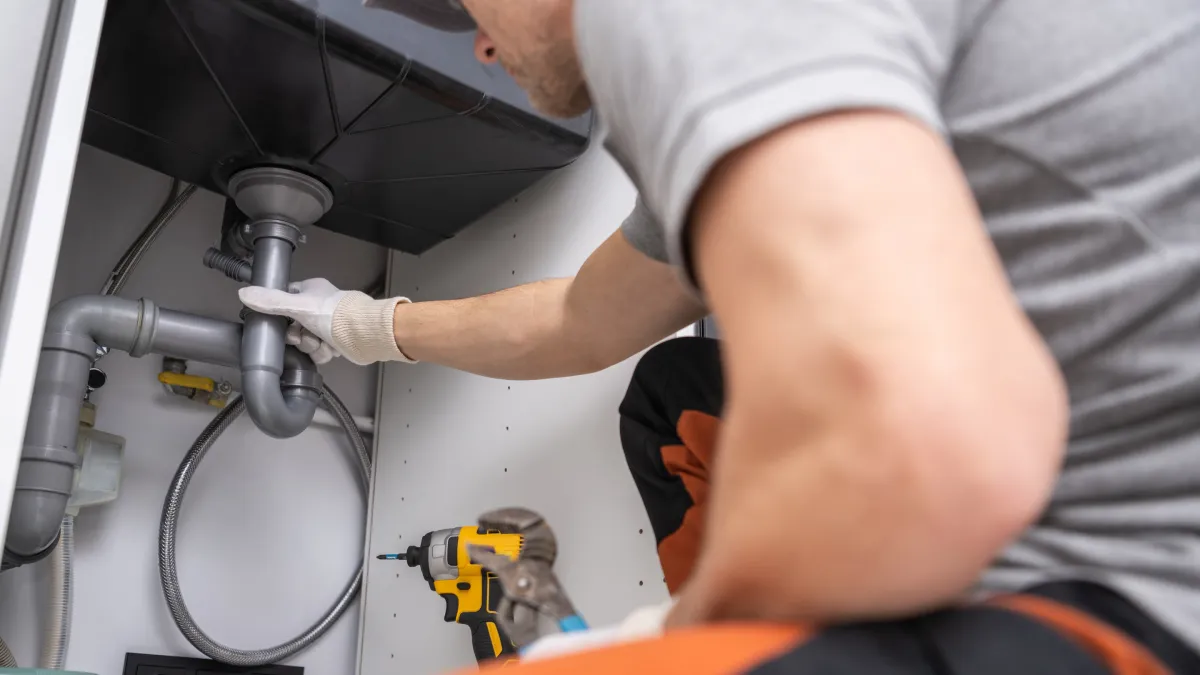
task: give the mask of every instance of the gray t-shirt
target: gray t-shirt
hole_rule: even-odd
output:
[[[1200,89],[1200,1],[1184,0],[576,0],[576,24],[582,61],[612,152],[641,190],[642,200],[624,228],[628,240],[649,255],[681,264],[681,232],[689,203],[706,172],[729,150],[792,121],[835,110],[866,107],[896,110],[942,133],[958,156],[1019,300],[1052,350],[1069,383],[1072,440],[1056,493],[1044,517],[998,559],[980,582],[985,589],[1013,590],[1051,579],[1089,579],[1115,588],[1200,650]]]

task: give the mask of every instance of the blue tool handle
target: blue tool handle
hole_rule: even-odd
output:
[[[579,615],[573,615],[563,619],[558,622],[559,629],[565,633],[572,632],[576,632],[588,630],[587,622]],[[524,655],[527,646],[519,649],[517,653]]]
[[[584,619],[578,615],[572,615],[572,616],[559,620],[559,627],[562,632],[574,632],[587,630],[588,627]]]

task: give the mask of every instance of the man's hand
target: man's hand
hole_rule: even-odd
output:
[[[521,662],[528,662],[558,658],[568,654],[657,637],[663,633],[665,620],[674,604],[672,600],[636,609],[618,624],[576,632],[554,633],[541,637],[521,650]]]
[[[1065,445],[1067,410],[1063,381],[1053,360],[1014,298],[954,156],[936,134],[898,114],[855,111],[799,122],[734,153],[711,173],[693,208],[690,243],[698,274],[723,331],[727,397],[704,550],[671,624],[740,618],[781,619],[826,623],[907,615],[952,601],[971,585],[995,555],[1041,513],[1054,485]]]
[[[342,356],[359,365],[390,360],[409,360],[397,347],[393,335],[393,314],[397,304],[409,302],[404,298],[375,300],[358,291],[342,291],[325,279],[317,278],[292,284],[289,292],[257,287],[240,288],[239,296],[245,306],[257,312],[288,317],[294,321],[287,332],[287,342],[311,356],[315,363],[324,364],[336,356]]]

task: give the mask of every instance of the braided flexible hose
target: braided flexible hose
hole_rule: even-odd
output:
[[[7,645],[1,637],[0,639],[0,667],[7,668],[17,668],[18,666],[16,660]]]
[[[197,191],[197,185],[189,185],[177,194],[175,192],[180,181],[174,180],[172,184],[167,200],[155,217],[146,227],[125,252],[101,289],[101,295],[119,295],[142,258],[165,228]]]
[[[238,667],[256,667],[282,661],[309,647],[334,625],[357,596],[362,578],[362,562],[336,602],[310,627],[294,638],[276,646],[253,650],[234,649],[216,642],[197,625],[187,608],[178,579],[176,564],[176,547],[177,529],[183,498],[190,482],[203,458],[223,432],[245,411],[245,401],[240,397],[218,413],[196,440],[182,461],[172,482],[165,501],[160,525],[159,546],[159,565],[161,586],[170,611],[177,626],[186,639],[202,653],[214,660]],[[359,470],[360,485],[365,498],[371,461],[365,441],[342,402],[330,388],[322,387],[322,403],[337,419],[351,441],[349,450]]]

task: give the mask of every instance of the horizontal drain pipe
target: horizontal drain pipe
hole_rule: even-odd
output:
[[[148,300],[137,301],[110,296],[81,296],[61,302],[50,311],[34,388],[4,554],[5,567],[23,564],[43,558],[53,547],[72,487],[78,458],[76,448],[79,415],[97,345],[127,352],[134,357],[156,354],[233,367],[239,366],[244,327],[235,323],[163,309]],[[310,357],[290,347],[282,351],[281,384],[272,392],[261,390],[262,380],[242,386],[245,399],[276,400],[292,414],[306,419],[304,427],[311,421],[320,398],[321,379]]]

